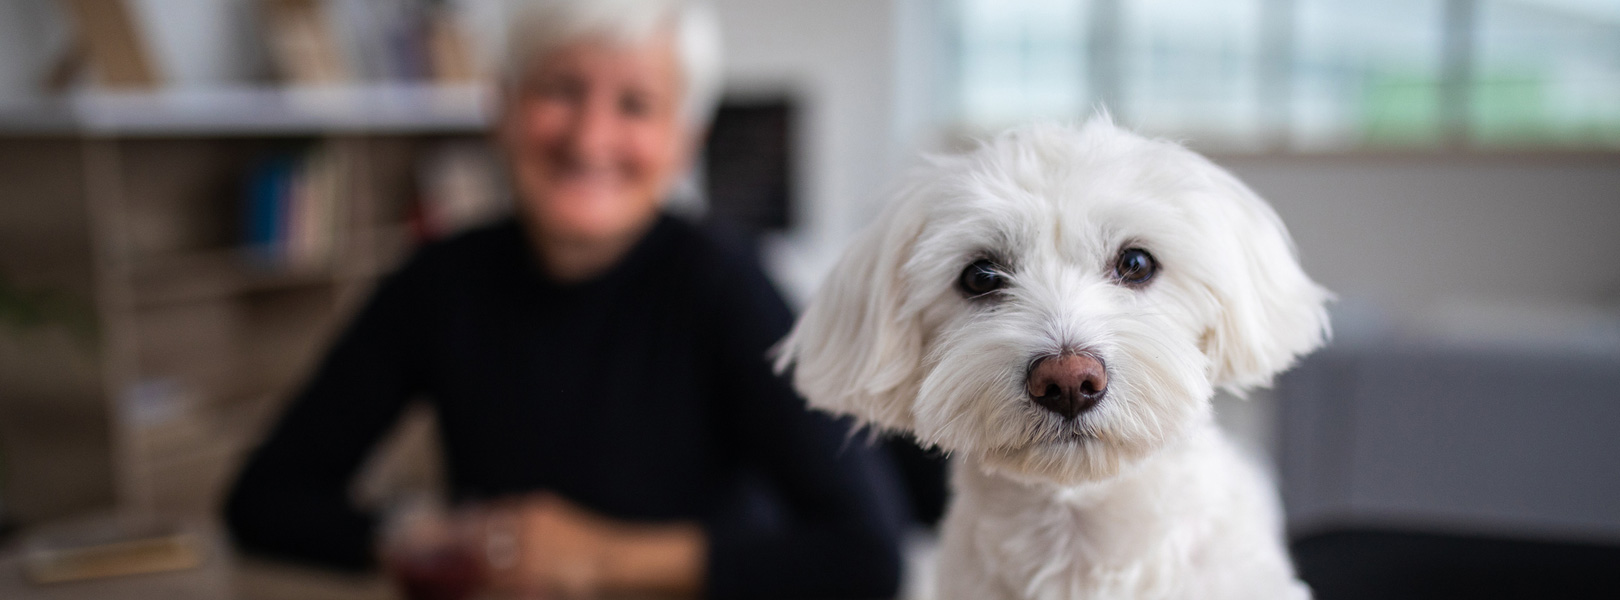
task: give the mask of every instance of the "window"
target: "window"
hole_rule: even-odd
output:
[[[1495,0],[1478,2],[1476,42],[1468,110],[1474,142],[1494,146],[1533,143],[1572,146],[1615,146],[1620,143],[1620,0],[1595,1],[1569,0]]]
[[[1121,121],[1152,133],[1190,139],[1201,146],[1308,151],[1353,148],[1523,147],[1620,148],[1620,0],[953,0],[944,24],[950,58],[945,112],[970,129],[991,129],[1035,118],[1078,118],[1105,104]]]
[[[987,124],[1033,117],[1057,117],[1072,114],[1092,92],[1087,85],[1085,31],[1089,15],[1084,2],[1065,0],[1033,0],[1009,3],[1002,0],[962,0],[958,3],[959,93],[961,115],[974,122]]]

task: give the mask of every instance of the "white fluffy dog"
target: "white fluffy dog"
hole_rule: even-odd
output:
[[[1217,388],[1239,391],[1264,384],[1326,338],[1326,291],[1302,273],[1286,229],[1272,209],[1231,174],[1176,144],[1138,137],[1100,117],[1079,128],[1042,124],[1005,133],[965,155],[935,158],[842,257],[782,347],[779,366],[794,365],[794,383],[816,408],[849,415],[880,429],[905,431],[956,456],[954,498],[943,532],[937,592],[943,599],[1308,599],[1309,589],[1296,580],[1284,548],[1279,505],[1265,476],[1224,438],[1213,423],[1210,399]]]

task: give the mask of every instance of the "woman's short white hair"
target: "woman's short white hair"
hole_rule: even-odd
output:
[[[634,45],[644,43],[661,34],[672,34],[683,81],[682,116],[695,134],[705,128],[717,107],[722,87],[721,43],[717,18],[709,4],[696,0],[509,0],[511,10],[503,75],[509,85],[518,84],[538,57],[563,45],[598,36],[615,43]]]

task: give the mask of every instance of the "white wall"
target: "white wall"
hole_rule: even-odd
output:
[[[1620,309],[1620,155],[1584,154],[1442,155],[1402,155],[1265,157],[1217,157],[1274,205],[1292,231],[1308,272],[1351,302],[1371,302],[1395,314],[1431,315],[1483,304],[1551,308],[1569,306]]]
[[[65,46],[66,34],[63,21],[54,0],[2,0],[0,4],[0,101],[22,98],[38,93],[39,87],[57,53]]]
[[[798,232],[768,247],[767,257],[791,296],[803,297],[841,245],[880,201],[879,191],[889,177],[896,160],[891,127],[895,119],[895,3],[888,0],[720,0],[716,2],[726,40],[728,88],[738,95],[792,93],[800,100],[803,111],[797,126],[802,154],[795,166]]]

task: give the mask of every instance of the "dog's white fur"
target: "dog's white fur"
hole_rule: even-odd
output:
[[[1135,136],[1100,116],[1080,127],[1037,125],[1006,132],[964,155],[933,158],[838,262],[782,347],[779,366],[794,365],[794,383],[813,405],[885,430],[907,431],[955,456],[954,499],[944,526],[937,590],[943,599],[1175,598],[1242,599],[1309,598],[1308,589],[1296,580],[1283,546],[1279,506],[1267,478],[1223,437],[1212,421],[1210,399],[1218,387],[1238,392],[1264,384],[1327,337],[1326,292],[1303,273],[1284,225],[1266,203],[1226,171],[1176,144]],[[1069,421],[1034,404],[1025,393],[1025,377],[1033,360],[1067,351],[1086,351],[1105,360],[1109,381],[1105,398],[1094,408]],[[963,268],[982,257],[1004,265],[1007,287],[990,297],[969,298],[956,285]],[[1113,262],[1126,247],[1147,249],[1161,268],[1144,286],[1128,286],[1115,279]]]

